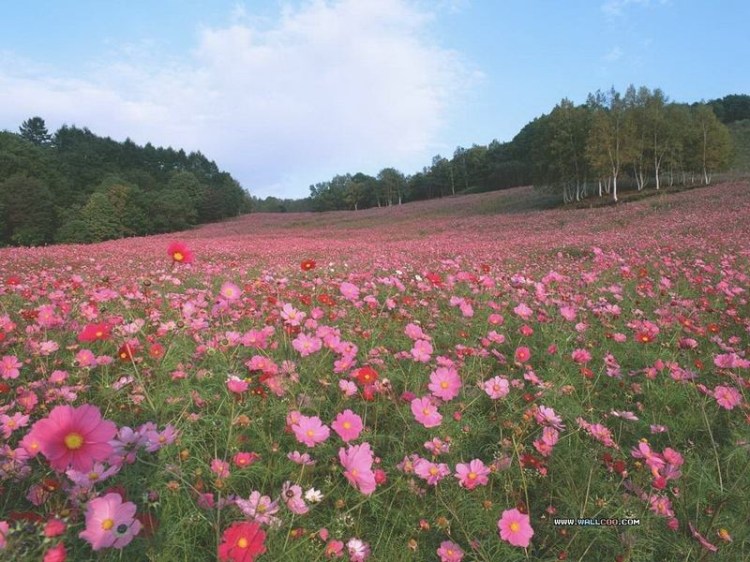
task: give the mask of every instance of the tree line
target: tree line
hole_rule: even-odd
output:
[[[436,155],[429,166],[409,176],[391,167],[383,169],[375,176],[359,173],[340,174],[330,180],[311,185],[309,197],[302,200],[254,199],[254,208],[261,211],[354,210],[453,195],[497,190],[529,184],[559,194],[563,201],[570,202],[594,195],[611,197],[616,201],[622,187],[640,190],[649,187],[659,189],[665,184],[709,183],[713,174],[726,169],[732,157],[732,136],[726,125],[750,119],[750,95],[732,95],[705,103],[672,103],[661,90],[629,86],[623,95],[614,89],[590,94],[585,103],[577,105],[565,98],[550,112],[532,120],[509,142],[492,141],[489,145],[474,145],[469,148],[458,147],[450,158]]]
[[[234,178],[200,153],[136,144],[129,139],[119,142],[96,135],[86,128],[64,126],[51,135],[41,117],[33,117],[23,122],[18,133],[0,131],[0,245],[37,245],[51,243],[82,243],[181,230],[199,223],[215,221],[250,211],[250,197]]]

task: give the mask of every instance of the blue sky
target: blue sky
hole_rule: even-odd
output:
[[[347,171],[375,174],[389,165],[411,174],[430,164],[433,155],[450,156],[456,147],[510,140],[530,119],[550,111],[564,96],[581,104],[589,92],[612,87],[622,91],[630,84],[662,89],[673,101],[692,102],[737,93],[750,94],[750,3],[743,0],[708,2],[697,0],[158,0],[30,0],[4,3],[0,29],[0,129],[15,131],[24,119],[39,114],[52,132],[63,124],[85,126],[100,135],[202,152],[258,196],[304,197],[310,185]]]

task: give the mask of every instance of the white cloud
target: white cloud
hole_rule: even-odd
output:
[[[607,0],[601,5],[601,9],[608,17],[616,17],[621,16],[626,8],[631,5],[638,5],[647,6],[657,4],[664,5],[669,3],[669,0]]]
[[[240,3],[233,9],[228,26],[199,29],[193,51],[176,60],[160,55],[158,43],[139,45],[82,65],[82,76],[63,76],[48,68],[30,70],[31,66],[0,56],[0,123],[15,125],[32,115],[42,115],[51,130],[65,123],[86,126],[99,135],[201,151],[258,195],[304,196],[310,183],[328,179],[335,173],[376,170],[392,164],[409,172],[428,162],[447,108],[461,94],[456,85],[470,82],[472,73],[466,70],[457,54],[433,44],[427,31],[432,15],[407,0],[314,0],[299,8],[285,7],[274,23],[256,21]]]
[[[623,56],[624,52],[619,46],[615,46],[608,52],[602,58],[607,62],[611,63],[620,60]]]

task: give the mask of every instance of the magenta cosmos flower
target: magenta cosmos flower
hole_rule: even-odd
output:
[[[723,386],[718,386],[713,390],[713,395],[718,404],[724,409],[731,410],[742,402],[742,394],[733,387]]]
[[[136,507],[132,502],[123,502],[121,496],[116,493],[111,493],[101,497],[95,498],[88,503],[86,518],[86,529],[79,533],[79,537],[85,539],[91,546],[94,551],[111,547],[121,549],[132,541],[133,537],[140,532],[142,525],[135,517]]]
[[[348,442],[358,438],[363,428],[363,423],[361,417],[349,409],[347,409],[337,415],[336,420],[332,423],[332,427],[336,433],[340,436],[343,441]]]
[[[432,402],[429,397],[423,397],[421,398],[416,398],[411,401],[411,410],[417,422],[421,423],[424,427],[429,428],[439,426],[442,420],[442,416]]]
[[[375,474],[372,470],[373,458],[373,454],[369,443],[364,443],[360,445],[351,446],[339,449],[339,459],[341,464],[345,471],[344,475],[350,483],[353,486],[366,495],[371,494],[376,488]]]
[[[501,519],[498,522],[498,527],[501,539],[510,543],[511,545],[525,548],[529,546],[531,537],[533,536],[534,532],[530,524],[530,519],[528,515],[520,512],[515,508],[503,511]]]
[[[31,440],[37,442],[41,452],[47,459],[53,469],[61,472],[71,468],[78,471],[89,471],[97,461],[104,461],[114,452],[109,442],[116,436],[117,428],[113,421],[102,419],[100,411],[97,407],[90,405],[83,405],[76,408],[69,406],[57,406],[50,412],[49,416],[36,422],[30,430]]]
[[[452,368],[440,367],[431,373],[428,387],[433,395],[445,401],[449,401],[458,396],[462,383],[457,371]]]
[[[466,464],[460,463],[456,465],[456,472],[454,476],[458,478],[460,486],[471,491],[478,486],[487,484],[490,470],[480,459],[475,459]]]
[[[291,426],[298,441],[310,447],[314,447],[318,444],[325,441],[330,436],[330,430],[317,416],[309,417],[300,414],[298,421]]]
[[[464,553],[458,544],[451,541],[443,541],[437,551],[437,553],[440,558],[440,562],[461,562],[463,558]]]

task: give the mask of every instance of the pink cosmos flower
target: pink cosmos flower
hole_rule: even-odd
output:
[[[211,471],[219,478],[228,478],[230,474],[230,465],[226,462],[221,459],[215,458],[211,462],[210,467]]]
[[[45,537],[50,538],[58,536],[64,533],[67,527],[66,523],[60,519],[53,517],[47,521],[43,529],[43,533]]]
[[[482,386],[485,392],[491,399],[496,400],[505,397],[509,392],[509,383],[507,379],[499,376],[496,376],[484,382]]]
[[[361,417],[353,412],[349,409],[347,409],[337,415],[336,419],[331,425],[335,432],[346,442],[357,439],[363,429],[363,425]]]
[[[428,485],[435,486],[439,483],[438,482],[450,474],[450,469],[446,464],[442,463],[437,464],[422,458],[418,458],[414,464],[414,470],[415,474],[426,481]]]
[[[368,544],[357,538],[351,538],[346,544],[349,556],[350,562],[363,562],[371,555],[371,550]]]
[[[332,540],[327,543],[325,550],[325,554],[327,559],[339,558],[343,556],[344,544],[342,541],[336,540]]]
[[[440,367],[430,374],[430,384],[427,386],[434,396],[446,401],[451,400],[457,396],[462,385],[460,377],[454,368]]]
[[[590,352],[585,349],[580,348],[574,350],[571,355],[573,361],[579,364],[586,364],[591,360],[592,356]]]
[[[576,318],[576,309],[571,306],[563,306],[559,309],[560,315],[566,320],[570,322],[574,321]]]
[[[533,445],[542,456],[549,457],[551,454],[555,444],[557,443],[559,437],[559,433],[555,428],[547,426],[543,428],[542,434],[541,438],[533,442]]]
[[[442,416],[430,399],[431,398],[425,396],[421,398],[416,398],[411,401],[411,410],[417,422],[421,423],[424,427],[429,428],[439,426],[442,420]]]
[[[67,552],[64,544],[65,543],[61,542],[56,545],[48,549],[45,553],[42,562],[65,562],[67,558]]]
[[[416,340],[410,352],[414,360],[418,362],[426,363],[430,361],[433,351],[433,347],[429,342],[425,340],[420,339]]]
[[[136,505],[131,502],[123,502],[120,494],[112,493],[96,498],[88,502],[86,517],[86,529],[79,533],[79,537],[85,539],[92,547],[94,551],[111,547],[121,549],[131,542],[141,529],[142,525],[135,517]]]
[[[259,491],[253,491],[247,500],[240,498],[234,501],[238,508],[242,511],[244,515],[260,524],[271,525],[280,521],[276,516],[279,510],[279,506],[277,501],[272,501],[270,497],[262,495]]]
[[[471,491],[478,486],[482,486],[487,484],[489,480],[490,469],[479,459],[475,459],[466,464],[460,463],[456,465],[456,472],[454,475],[459,481],[460,486]]]
[[[520,363],[524,363],[528,362],[531,356],[531,353],[528,347],[522,346],[515,350],[514,358],[516,362]]]
[[[6,537],[9,531],[9,524],[5,521],[0,521],[0,551],[6,547]]]
[[[359,288],[351,283],[347,282],[342,282],[339,288],[340,292],[345,299],[352,301],[358,299],[360,292]]]
[[[309,509],[302,496],[302,490],[300,486],[287,481],[282,485],[282,493],[281,495],[285,502],[288,509],[295,514],[300,515],[307,513]]]
[[[533,310],[528,307],[525,303],[521,303],[514,308],[514,313],[523,319],[527,320],[533,315]]]
[[[287,325],[294,326],[299,326],[306,317],[306,313],[299,311],[293,307],[290,303],[286,303],[282,308],[280,315]]]
[[[47,417],[37,421],[30,430],[30,441],[38,442],[39,449],[49,462],[53,469],[61,472],[70,467],[79,471],[89,471],[95,462],[105,460],[113,453],[113,448],[109,443],[117,434],[117,427],[112,421],[102,419],[100,411],[97,407],[88,404],[74,408],[70,406],[56,406]]]
[[[345,380],[346,379],[339,379],[339,389],[343,392],[346,397],[350,397],[356,394],[358,390],[357,386],[354,382]]]
[[[463,558],[464,554],[459,545],[451,541],[443,541],[437,551],[437,553],[440,558],[440,562],[461,562]]]
[[[310,447],[314,447],[318,444],[327,440],[330,434],[330,429],[327,425],[323,424],[319,417],[315,416],[311,417],[299,415],[299,419],[291,427],[298,441]]]
[[[235,375],[231,375],[227,377],[226,385],[228,390],[233,393],[240,395],[247,391],[249,387],[249,383],[243,379]]]
[[[28,425],[29,415],[21,414],[19,411],[10,416],[4,414],[0,414],[0,431],[5,439],[8,439],[13,432]]]
[[[234,283],[230,282],[226,282],[222,284],[219,292],[221,297],[228,302],[233,302],[237,300],[241,297],[242,293],[242,289]]]
[[[665,496],[654,495],[649,498],[650,508],[655,514],[665,517],[674,517],[674,513],[670,499]]]
[[[299,352],[302,357],[308,356],[318,351],[322,348],[322,339],[315,337],[311,337],[304,333],[300,333],[292,342],[294,349]]]
[[[535,413],[535,420],[542,425],[549,425],[559,430],[565,429],[565,427],[560,416],[556,414],[553,408],[545,407],[547,406],[540,405]]]
[[[12,379],[16,379],[19,375],[22,364],[15,355],[4,355],[0,361],[0,378],[7,380]]]
[[[295,450],[287,454],[287,458],[293,462],[300,465],[306,466],[310,466],[315,465],[315,461],[311,459],[313,458],[307,453],[302,453],[302,454]]]
[[[529,546],[531,537],[533,536],[534,532],[530,524],[530,519],[528,514],[524,514],[514,508],[512,509],[503,511],[501,518],[498,522],[498,527],[501,539],[510,543],[511,545],[525,548]]]
[[[244,468],[251,465],[257,461],[260,457],[257,453],[253,452],[237,452],[233,457],[233,461],[234,465],[238,468]]]
[[[413,323],[409,323],[405,328],[405,334],[410,338],[414,340],[427,340],[431,338],[425,335],[421,327]]]
[[[375,475],[372,469],[372,465],[374,460],[372,451],[369,443],[366,442],[361,444],[339,449],[339,459],[341,464],[345,471],[344,475],[351,485],[358,489],[362,494],[369,495],[376,489]]]
[[[742,403],[742,396],[740,392],[733,387],[730,387],[721,385],[714,388],[713,395],[719,405],[723,408],[730,410]]]

